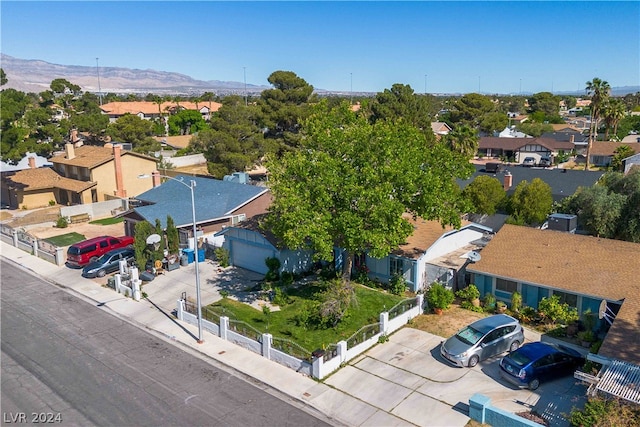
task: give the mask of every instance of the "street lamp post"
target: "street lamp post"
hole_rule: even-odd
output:
[[[154,172],[155,175],[175,181],[190,189],[191,196],[192,218],[192,230],[194,242],[194,259],[195,265],[196,287],[197,320],[198,328],[198,337],[197,342],[200,344],[204,343],[203,336],[201,301],[201,295],[199,271],[199,267],[197,237],[195,199],[194,191],[196,186],[196,181],[192,179],[189,184],[180,179]],[[148,178],[150,175],[144,174],[139,176],[139,178]]]

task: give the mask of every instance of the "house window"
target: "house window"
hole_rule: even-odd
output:
[[[235,225],[245,220],[246,218],[246,214],[242,214],[234,216],[233,216],[231,220],[232,225]]]
[[[403,264],[403,260],[400,258],[391,257],[390,260],[390,276],[398,275],[402,275],[404,272]]]
[[[560,299],[560,303],[565,303],[571,307],[577,307],[577,295],[558,291],[553,291],[553,295],[557,295]]]
[[[499,278],[496,278],[496,290],[508,293],[513,293],[517,291],[517,284],[516,282],[503,279]]]

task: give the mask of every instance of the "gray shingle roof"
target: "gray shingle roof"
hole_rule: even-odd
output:
[[[553,199],[557,201],[574,194],[578,187],[590,187],[594,185],[604,173],[603,171],[568,170],[558,169],[549,169],[533,168],[518,166],[507,166],[506,168],[512,175],[512,187],[506,192],[511,195],[519,183],[524,180],[530,183],[535,178],[540,178],[551,187]],[[458,180],[459,186],[463,189],[479,175],[486,175],[494,177],[504,184],[504,171],[495,174],[485,173],[483,165],[475,165],[476,171],[468,180]]]
[[[192,217],[191,190],[188,188],[192,179],[196,182],[194,193],[196,212],[196,223],[208,222],[215,219],[226,217],[239,208],[267,191],[268,188],[208,178],[184,176],[180,175],[175,178],[184,182],[182,183],[172,180],[167,180],[161,185],[139,195],[136,199],[151,204],[137,207],[133,210],[154,225],[157,217],[165,228],[167,215],[172,217],[176,226],[180,227],[192,224]]]

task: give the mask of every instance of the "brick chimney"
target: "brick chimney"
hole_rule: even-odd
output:
[[[156,170],[152,172],[152,184],[154,188],[159,186],[160,184],[161,186],[161,176],[159,171]]]
[[[114,165],[115,173],[116,187],[115,196],[123,198],[127,197],[126,196],[126,191],[124,187],[123,175],[122,171],[121,152],[121,145],[117,144],[113,144]]]
[[[509,171],[505,171],[504,178],[504,190],[507,191],[511,188],[512,184],[512,176],[510,172]]]
[[[78,136],[78,132],[77,129],[72,129],[70,133],[70,138],[72,143],[74,144],[79,140]]]
[[[35,169],[36,167],[36,158],[34,157],[29,157],[28,160],[28,164],[31,169]]]
[[[65,146],[66,156],[67,160],[70,160],[75,158],[75,148],[73,144],[74,143],[66,143]]]
[[[570,136],[570,140],[569,142],[573,144],[575,141],[575,135],[571,134]]]

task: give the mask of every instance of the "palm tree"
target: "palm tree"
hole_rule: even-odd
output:
[[[607,103],[602,110],[605,122],[607,126],[606,131],[605,138],[608,142],[609,131],[613,128],[613,134],[616,135],[617,133],[617,127],[620,121],[625,117],[626,113],[626,107],[624,103],[621,99],[616,98],[612,98]]]
[[[590,107],[591,113],[591,119],[589,139],[586,156],[585,169],[588,171],[591,149],[597,135],[598,123],[602,107],[606,102],[609,96],[610,90],[610,86],[608,82],[604,81],[596,77],[586,83],[586,91],[588,95],[591,95],[591,103]]]
[[[443,137],[443,142],[453,151],[462,154],[467,157],[471,158],[475,155],[478,149],[478,144],[479,138],[476,131],[468,125],[460,125]]]

